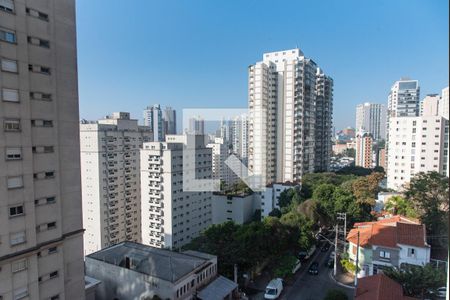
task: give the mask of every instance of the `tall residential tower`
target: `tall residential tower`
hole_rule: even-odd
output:
[[[367,102],[362,104],[358,104],[356,108],[356,130],[362,130],[371,134],[374,140],[378,141],[386,139],[386,109],[385,105],[381,104],[369,103]]]
[[[79,128],[75,0],[49,0],[45,1],[3,0],[0,4],[0,120],[2,126],[0,133],[0,299],[84,299],[83,227],[82,220],[79,145]]]
[[[298,181],[304,174],[327,168],[326,163],[331,151],[331,130],[332,93],[333,85],[332,79],[322,73],[314,61],[304,56],[300,49],[282,51],[263,54],[263,60],[249,67],[249,84],[248,88],[249,106],[249,170],[261,177],[261,185],[273,182]]]
[[[111,245],[126,241],[141,242],[140,213],[140,159],[139,151],[143,144],[152,140],[152,133],[148,127],[138,125],[137,120],[130,119],[130,114],[125,112],[117,112],[105,119],[94,122],[83,121],[80,127],[81,149],[81,162],[83,213],[84,226],[86,230],[84,235],[85,247],[85,254],[89,254]]]

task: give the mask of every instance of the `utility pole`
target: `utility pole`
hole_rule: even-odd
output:
[[[238,281],[238,269],[237,264],[234,264],[234,282],[237,283]]]
[[[358,273],[359,256],[359,251],[360,237],[360,233],[358,230],[357,235],[357,243],[356,260],[355,273],[355,277],[354,281],[355,289],[356,291],[358,280]]]
[[[346,250],[346,236],[347,228],[346,213],[337,213],[337,220],[339,221],[343,221],[344,223],[344,235],[343,242],[344,240],[343,246],[344,244],[343,251],[344,253]]]
[[[333,271],[335,277],[337,273],[337,254],[338,246],[337,248],[338,238],[338,224],[336,224],[335,227],[335,242],[334,247],[335,245],[334,253],[335,251],[334,258],[334,269]]]

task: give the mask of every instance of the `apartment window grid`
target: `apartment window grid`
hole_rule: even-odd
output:
[[[9,30],[10,29],[0,28],[0,41],[3,41],[9,43],[16,43],[16,36],[15,31]]]

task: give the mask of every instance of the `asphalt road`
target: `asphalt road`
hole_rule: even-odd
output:
[[[331,269],[326,266],[327,261],[333,248],[332,246],[327,252],[321,252],[319,246],[314,255],[308,261],[304,262],[302,266],[295,276],[292,284],[286,284],[282,293],[278,299],[283,300],[323,300],[328,290],[337,289],[344,291],[348,295],[349,299],[353,299],[354,289],[344,287],[337,284],[331,277],[332,267]],[[315,261],[319,261],[319,275],[310,275],[308,271],[310,264]],[[263,294],[265,293],[260,293],[251,297],[251,299],[257,300],[264,299]]]
[[[287,286],[280,299],[293,300],[323,300],[329,289],[338,289],[343,291],[348,295],[349,299],[353,299],[354,289],[343,287],[337,284],[331,277],[331,273],[333,269],[327,268],[326,263],[333,248],[332,246],[327,252],[321,252],[319,248],[311,259],[307,261],[297,275],[294,282],[291,286]],[[319,275],[310,275],[308,271],[310,264],[315,261],[319,261]]]

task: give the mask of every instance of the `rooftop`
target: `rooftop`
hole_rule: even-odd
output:
[[[359,279],[356,294],[355,300],[411,300],[416,298],[409,297],[404,295],[402,287],[400,284],[383,274],[379,274],[370,276]]]
[[[395,248],[400,244],[422,247],[428,247],[426,240],[425,226],[420,224],[416,221],[400,216],[393,216],[392,218],[388,218],[373,222],[355,223],[354,228],[348,233],[347,240],[355,244],[357,243],[357,234],[360,233],[360,244],[363,248],[368,245],[374,245]]]
[[[98,260],[110,264],[126,268],[128,264],[131,270],[167,281],[174,282],[188,274],[210,264],[210,260],[215,258],[215,256],[200,252],[194,251],[187,251],[183,253],[176,252],[166,249],[162,249],[127,241],[98,251],[87,256],[88,258]]]

